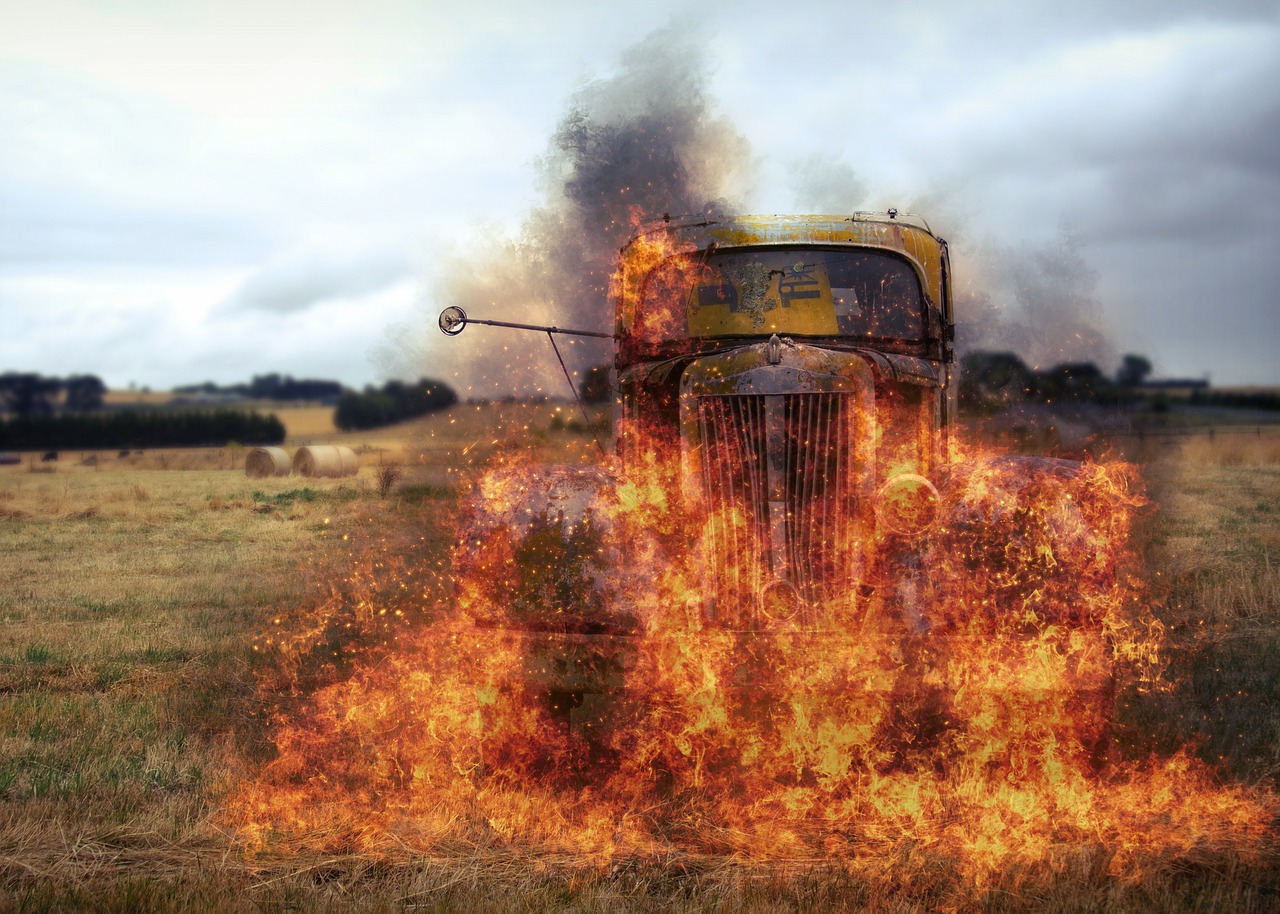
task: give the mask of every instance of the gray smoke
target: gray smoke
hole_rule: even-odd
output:
[[[1065,362],[1093,362],[1106,373],[1119,361],[1115,347],[1110,343],[1098,286],[1098,275],[1085,259],[1083,238],[1067,231],[1048,244],[1003,245],[990,242],[980,247],[951,251],[956,270],[957,347],[961,354],[976,350],[1015,352],[1031,369],[1043,370]]]
[[[843,214],[855,212],[866,205],[868,187],[849,164],[833,157],[815,153],[802,160],[790,164],[788,170],[798,212]]]
[[[682,23],[657,30],[623,53],[617,73],[586,84],[570,98],[566,111],[536,167],[544,202],[525,217],[520,235],[491,252],[466,252],[446,273],[453,278],[435,299],[437,306],[460,305],[470,316],[609,332],[614,328],[607,291],[614,258],[639,221],[689,214],[715,214],[732,210],[734,190],[746,184],[752,164],[748,142],[717,110],[708,92],[709,70],[703,49],[709,44],[698,29]],[[493,397],[511,393],[568,395],[559,364],[544,336],[472,326],[459,340],[433,342],[428,348],[456,366],[450,379],[464,397]],[[611,350],[607,341],[557,339],[573,372],[608,360]]]
[[[544,334],[475,326],[456,339],[444,339],[435,328],[435,313],[451,304],[464,308],[469,316],[605,332],[614,329],[608,287],[615,256],[640,221],[672,216],[736,212],[757,166],[746,138],[718,110],[709,90],[708,40],[699,28],[681,22],[655,31],[624,52],[615,73],[589,82],[573,94],[535,169],[543,201],[524,216],[518,235],[458,253],[440,274],[449,277],[432,295],[426,342],[414,347],[398,327],[383,354],[408,377],[425,373],[449,381],[465,399],[569,395],[559,363]],[[1067,234],[1046,245],[972,244],[953,236],[960,351],[1009,349],[1033,367],[1045,368],[1066,361],[1093,361],[1106,370],[1115,362],[1115,351],[1106,341],[1096,275],[1085,261],[1079,239]],[[813,155],[789,167],[798,211],[850,212],[868,204],[869,188],[850,166],[829,155]],[[575,381],[581,372],[612,357],[609,341],[562,337],[556,339]],[[939,192],[904,204],[954,231],[965,220],[938,216],[956,207],[949,194]]]
[[[1106,373],[1117,363],[1117,352],[1107,339],[1097,275],[1085,259],[1083,238],[1067,231],[1047,244],[972,244],[965,237],[966,218],[959,210],[953,195],[941,189],[902,202],[901,210],[925,216],[933,229],[948,235],[956,278],[957,349],[961,355],[978,350],[1014,352],[1032,369],[1042,370],[1066,362],[1094,362]],[[900,202],[885,198],[869,204],[870,189],[849,164],[828,155],[814,154],[789,166],[790,179],[799,212],[851,213],[861,208],[881,209]]]

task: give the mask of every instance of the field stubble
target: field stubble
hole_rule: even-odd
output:
[[[185,910],[745,911],[1108,910],[1158,911],[1275,910],[1280,861],[1262,867],[1228,858],[1170,860],[1131,885],[1108,876],[1103,862],[1085,853],[1052,872],[1010,873],[981,891],[966,889],[942,861],[903,860],[876,877],[831,867],[762,867],[731,860],[622,861],[606,872],[570,859],[537,859],[499,852],[391,863],[354,854],[246,860],[217,823],[222,798],[270,756],[267,723],[255,689],[253,641],[280,610],[341,598],[333,584],[354,561],[375,578],[381,568],[415,563],[423,601],[442,599],[455,493],[461,480],[501,448],[531,448],[549,460],[589,460],[594,445],[550,406],[457,408],[366,441],[361,475],[347,480],[249,479],[226,468],[226,453],[174,454],[165,462],[66,467],[46,474],[15,466],[0,476],[0,813],[0,909]],[[1168,637],[1170,690],[1126,697],[1118,711],[1117,744],[1128,755],[1165,752],[1189,743],[1233,782],[1276,788],[1280,763],[1280,448],[1252,445],[1244,458],[1232,441],[1195,439],[1143,453],[1156,511],[1143,532]],[[378,494],[377,465],[401,465],[404,473],[384,499]]]

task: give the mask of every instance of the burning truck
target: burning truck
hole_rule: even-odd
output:
[[[481,479],[465,504],[455,558],[461,603],[479,626],[508,637],[514,666],[509,681],[485,684],[491,695],[513,688],[538,700],[548,728],[563,724],[606,757],[638,705],[671,706],[656,667],[685,669],[684,701],[712,702],[719,713],[771,728],[794,726],[833,698],[868,700],[876,710],[864,732],[868,765],[901,765],[905,747],[949,745],[971,755],[975,739],[995,758],[1016,726],[1063,727],[1066,750],[1092,766],[1102,762],[1114,689],[1107,616],[1116,599],[1116,574],[1105,547],[1107,520],[1092,510],[1090,467],[1070,461],[965,452],[954,435],[953,309],[948,246],[921,218],[892,211],[852,215],[670,219],[640,229],[621,250],[610,285],[615,320],[614,339],[614,454],[600,466],[500,466]],[[454,307],[440,315],[440,329],[453,336],[470,323],[525,327],[553,334],[586,332],[473,319]],[[980,681],[969,661],[980,654],[989,661]],[[699,685],[688,686],[688,669],[701,669]]]

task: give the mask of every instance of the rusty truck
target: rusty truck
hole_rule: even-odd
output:
[[[527,675],[562,716],[600,719],[596,696],[619,693],[629,670],[624,646],[654,624],[639,595],[655,587],[655,565],[681,561],[698,592],[683,597],[689,625],[741,633],[743,664],[778,632],[809,632],[859,640],[874,616],[908,646],[901,665],[926,652],[921,639],[974,631],[967,617],[984,611],[1088,632],[1089,646],[1072,666],[1078,702],[1097,722],[1106,720],[1113,687],[1097,610],[1073,591],[1088,574],[1089,528],[1062,482],[1078,477],[1079,465],[1045,458],[1009,458],[984,464],[982,485],[973,484],[977,471],[953,455],[955,319],[948,245],[923,218],[891,210],[850,215],[665,218],[641,229],[621,250],[610,288],[615,321],[614,338],[614,449],[600,465],[498,469],[465,503],[455,565],[477,624],[521,634]],[[639,473],[664,489],[681,524],[619,532],[619,488]],[[958,568],[991,576],[993,597],[969,600],[953,580]],[[1013,551],[1031,557],[1032,573],[1017,581],[1004,568]],[[473,320],[454,307],[441,315],[441,329],[453,335]],[[1097,723],[1084,736],[1094,754],[1104,742],[1105,723]]]

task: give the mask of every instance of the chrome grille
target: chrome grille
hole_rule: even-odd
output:
[[[792,578],[803,598],[814,603],[842,593],[848,593],[854,582],[855,558],[849,554],[853,543],[857,507],[849,449],[853,420],[850,397],[828,393],[791,394],[785,397],[786,436],[784,481],[786,486],[787,540]]]
[[[762,588],[772,580],[789,580],[808,607],[849,591],[855,582],[857,562],[851,551],[857,517],[857,502],[850,448],[856,417],[853,398],[843,393],[817,392],[770,395],[700,396],[697,412],[702,453],[702,495],[712,521],[708,533],[709,569],[717,608],[736,614],[753,610]]]
[[[708,549],[709,571],[714,588],[717,608],[722,612],[748,605],[765,583],[764,571],[773,564],[768,533],[766,398],[762,396],[701,397],[698,412],[700,439],[703,444],[702,475],[703,493],[710,520]]]

